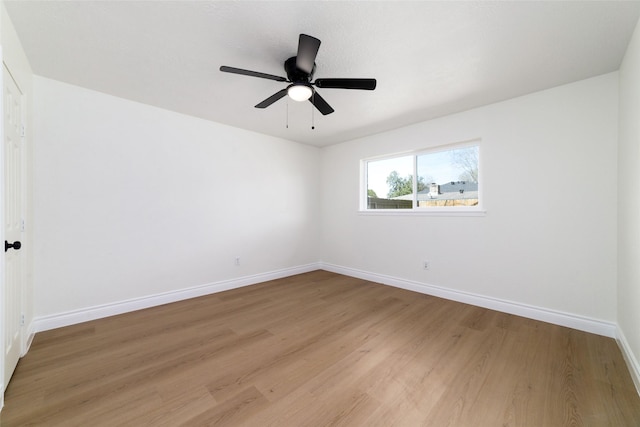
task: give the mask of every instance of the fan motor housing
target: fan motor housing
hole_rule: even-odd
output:
[[[313,75],[315,71],[315,62],[313,69],[311,73],[307,73],[302,70],[298,69],[296,65],[296,58],[295,56],[286,60],[284,64],[284,68],[286,72],[289,81],[293,83],[310,83],[312,79]]]

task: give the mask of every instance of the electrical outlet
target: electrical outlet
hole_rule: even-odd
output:
[[[429,270],[430,268],[430,262],[428,261],[424,261],[423,264],[423,269],[425,270]]]
[[[238,266],[240,265],[240,257],[236,257],[235,260],[235,265]]]

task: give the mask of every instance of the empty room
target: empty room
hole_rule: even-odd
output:
[[[3,63],[1,223],[6,247],[0,277],[2,349],[1,426],[633,426],[640,426],[640,1],[5,1],[0,2],[0,53]]]

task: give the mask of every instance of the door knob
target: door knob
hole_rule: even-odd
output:
[[[9,243],[9,242],[5,240],[5,253],[9,248],[13,248],[15,250],[19,250],[21,247],[21,243],[20,241],[16,241],[13,243]]]

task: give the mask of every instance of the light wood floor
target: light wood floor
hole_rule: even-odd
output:
[[[338,425],[361,426],[640,426],[640,401],[615,340],[574,330],[321,271],[316,272],[37,334],[29,353],[20,362],[8,388],[0,420],[4,427],[34,425],[59,426],[315,426]]]

